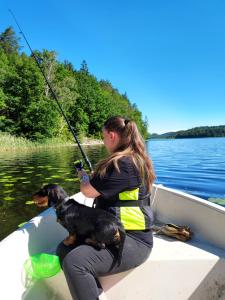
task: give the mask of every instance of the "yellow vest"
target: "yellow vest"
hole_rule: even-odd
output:
[[[126,231],[127,230],[145,230],[150,229],[152,224],[153,218],[152,212],[148,203],[149,194],[144,198],[145,202],[139,199],[139,187],[133,190],[120,192],[118,196],[119,200],[116,203],[115,211],[117,216],[121,221]]]

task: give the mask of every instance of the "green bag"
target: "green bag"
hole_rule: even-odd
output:
[[[59,261],[59,257],[55,255],[44,253],[40,253],[31,256],[26,260],[24,264],[24,268],[28,277],[34,279],[42,279],[50,277],[56,275],[61,269],[60,263]]]

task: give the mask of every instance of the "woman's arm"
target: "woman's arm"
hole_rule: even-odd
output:
[[[95,198],[99,196],[100,196],[100,194],[90,183],[88,174],[82,169],[81,171],[78,171],[78,177],[79,177],[81,182],[80,186],[80,190],[86,197],[91,198]]]

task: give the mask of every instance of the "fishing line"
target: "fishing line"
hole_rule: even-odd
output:
[[[70,124],[68,119],[65,114],[59,101],[50,83],[41,66],[39,62],[38,58],[35,54],[30,45],[17,20],[15,16],[11,10],[9,8],[9,11],[13,18],[20,31],[20,33],[24,39],[31,52],[32,56],[35,60],[51,92],[53,97],[55,100],[57,104],[59,109],[63,116],[68,126],[68,127],[72,134],[78,146],[83,158],[85,161],[90,171],[93,172],[93,169],[91,164],[87,156],[83,150],[81,146],[77,136],[73,128]]]

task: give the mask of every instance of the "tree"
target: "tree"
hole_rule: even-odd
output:
[[[45,49],[42,52],[38,51],[34,51],[35,56],[38,60],[39,64],[41,67],[47,79],[50,84],[54,81],[56,64],[56,52],[54,51],[49,51]],[[47,83],[45,83],[45,96],[48,97],[49,97],[49,89],[50,89]]]
[[[18,39],[10,26],[0,36],[0,130],[8,132],[14,135],[20,135],[33,140],[43,139],[47,137],[59,136],[68,139],[70,136],[65,121],[59,111],[56,103],[52,96],[40,70],[32,56],[28,56],[24,53],[19,53],[19,48]],[[108,81],[104,80],[98,81],[96,77],[89,72],[85,59],[82,63],[79,71],[74,70],[73,65],[67,61],[60,63],[56,58],[56,53],[53,51],[44,50],[34,52],[49,81],[59,100],[64,112],[77,133],[81,136],[95,136],[99,137],[102,125],[107,118],[114,115],[120,115],[131,118],[137,123],[140,130],[145,135],[147,131],[147,123],[142,121],[142,115],[135,104],[132,105],[126,93],[123,95]]]
[[[67,60],[64,60],[64,64],[63,62],[64,67],[70,71],[74,72],[75,71],[74,68],[73,64]]]
[[[104,103],[105,99],[103,96],[100,85],[95,77],[87,73],[82,70],[75,73],[75,77],[77,81],[77,89],[78,97],[76,101],[76,104],[73,109],[73,120],[71,121],[78,132],[83,135],[86,134],[94,135],[101,130],[102,123],[105,116],[105,111],[107,108]]]
[[[84,59],[81,64],[80,71],[86,74],[86,75],[89,74],[88,66],[86,61]]]
[[[16,36],[14,31],[12,27],[10,25],[4,32],[0,34],[0,46],[4,51],[5,53],[10,54],[13,52],[14,52],[18,51],[19,47],[18,40],[19,42],[19,38],[17,37]]]
[[[3,50],[4,49],[0,49],[0,120],[6,119],[5,118],[4,113],[5,108],[6,110],[6,105],[5,100],[6,102],[6,96],[4,90],[4,86],[5,80],[8,74],[9,70],[8,63],[8,59],[6,55]],[[0,127],[1,129],[1,125],[2,125],[1,123]]]
[[[57,126],[56,127],[58,115],[57,109],[54,103],[44,95],[44,89],[45,83],[43,77],[34,60],[23,53],[21,56],[17,56],[17,60],[13,68],[5,80],[4,89],[6,108],[4,111],[5,120],[4,121],[5,126],[4,130],[18,136],[21,135],[28,138],[33,139],[48,137],[54,136]]]

